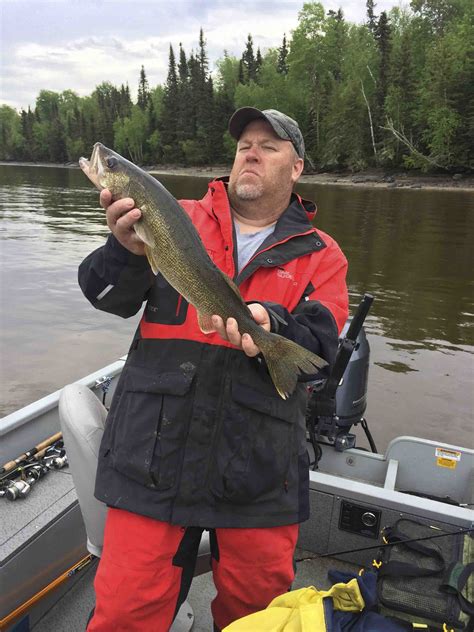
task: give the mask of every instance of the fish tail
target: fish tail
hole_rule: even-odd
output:
[[[327,362],[315,354],[294,342],[277,334],[269,333],[264,343],[260,345],[261,350],[267,364],[268,370],[277,391],[283,399],[287,399],[294,391],[297,383],[298,376],[302,373],[313,374],[323,367],[327,366]]]

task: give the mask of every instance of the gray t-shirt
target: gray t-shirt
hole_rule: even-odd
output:
[[[238,269],[239,273],[267,237],[274,232],[275,224],[272,225],[252,233],[240,233],[238,222],[234,221],[235,230],[237,242],[238,264]]]

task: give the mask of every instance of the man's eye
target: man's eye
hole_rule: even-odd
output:
[[[276,147],[271,145],[264,145],[263,148],[267,150],[276,151]]]
[[[243,145],[239,147],[239,151],[245,151],[249,149],[251,147],[248,145]]]

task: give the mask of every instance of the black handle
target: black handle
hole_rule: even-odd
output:
[[[346,335],[346,339],[355,342],[364,322],[367,315],[374,300],[373,295],[365,293],[363,298],[354,316],[351,321]]]

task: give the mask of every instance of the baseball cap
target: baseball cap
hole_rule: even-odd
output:
[[[261,110],[251,107],[243,107],[235,111],[229,122],[229,132],[237,141],[244,129],[251,121],[262,118],[268,122],[276,133],[281,139],[290,141],[293,145],[299,157],[304,159],[305,149],[303,136],[296,121],[280,111],[272,109]]]

